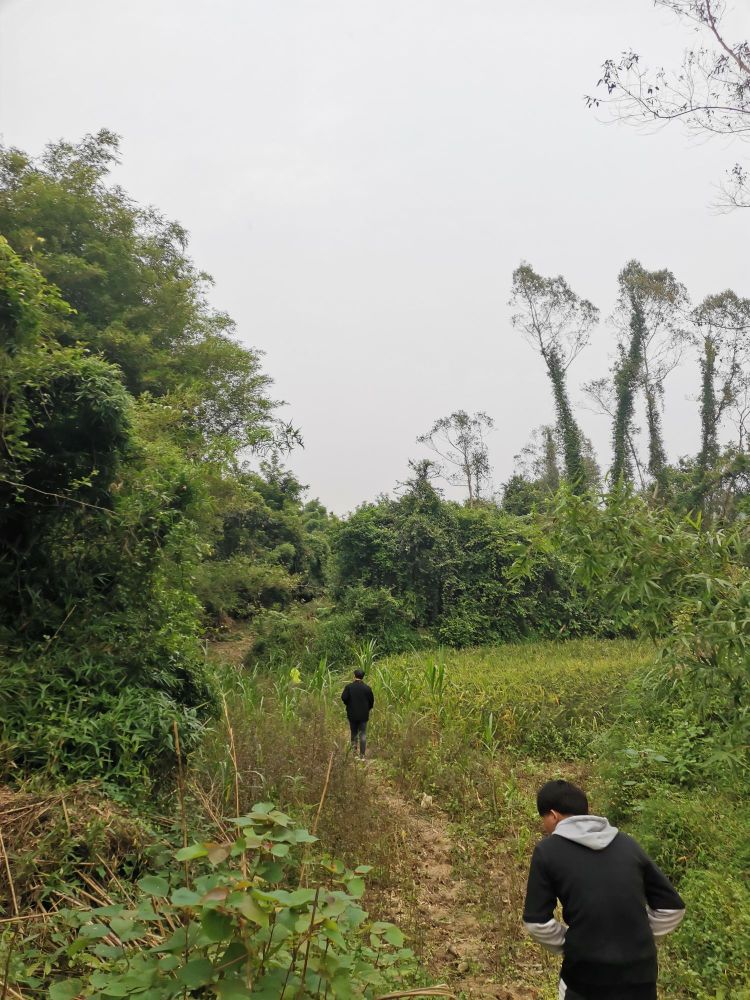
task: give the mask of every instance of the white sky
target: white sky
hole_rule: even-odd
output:
[[[123,163],[116,177],[139,201],[151,203],[189,228],[193,259],[217,279],[212,301],[236,319],[243,342],[262,348],[288,418],[301,426],[306,444],[289,462],[311,492],[341,514],[407,477],[407,459],[427,454],[414,438],[452,409],[485,410],[497,420],[489,447],[496,485],[506,479],[534,427],[553,418],[552,401],[540,360],[510,326],[507,302],[512,271],[523,257],[544,274],[560,273],[607,316],[615,301],[617,272],[633,256],[649,268],[670,267],[696,300],[727,287],[749,296],[748,213],[713,214],[714,185],[744,151],[721,140],[698,144],[673,128],[649,135],[598,120],[581,99],[594,88],[602,60],[632,45],[651,63],[674,63],[692,35],[646,0],[210,0],[0,0],[0,139],[36,154],[50,138],[74,139],[105,126],[123,135]],[[668,383],[664,429],[671,458],[697,449],[698,431],[696,364],[692,358]],[[614,340],[604,325],[569,374],[578,417],[607,465],[609,421],[581,408],[580,383],[606,373]]]

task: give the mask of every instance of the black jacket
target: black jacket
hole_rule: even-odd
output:
[[[528,923],[544,923],[552,919],[557,899],[562,903],[564,921],[567,925],[561,978],[571,990],[589,996],[601,987],[601,995],[607,995],[606,986],[655,983],[657,976],[656,946],[645,908],[677,910],[684,908],[684,903],[669,881],[634,839],[619,831],[612,841],[601,850],[594,850],[559,835],[549,836],[537,845],[532,856],[523,920]]]
[[[374,696],[372,690],[364,681],[357,679],[347,685],[342,692],[341,699],[345,705],[348,719],[352,722],[368,722],[370,710],[374,707]]]

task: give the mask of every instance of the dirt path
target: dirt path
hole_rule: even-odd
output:
[[[210,639],[207,644],[207,651],[210,656],[217,661],[223,661],[237,667],[242,665],[245,657],[251,646],[255,637],[244,624],[231,623],[218,637]]]
[[[389,894],[386,901],[387,917],[397,923],[408,924],[410,915],[417,920],[419,932],[418,948],[435,980],[448,982],[459,996],[505,1000],[539,1000],[540,991],[523,985],[498,981],[496,952],[498,928],[477,906],[476,889],[456,872],[454,861],[456,849],[448,820],[426,794],[419,803],[412,803],[388,780],[378,762],[372,761],[367,767],[377,780],[384,807],[403,824],[403,835],[410,838],[410,848],[415,859],[408,894],[396,889]],[[498,879],[497,890],[502,893],[501,874],[489,872],[487,878]]]
[[[551,965],[537,947],[519,947],[519,915],[523,899],[523,879],[499,830],[497,842],[489,850],[454,833],[448,815],[426,794],[403,792],[390,778],[384,761],[369,759],[364,772],[374,797],[396,822],[403,847],[394,858],[396,881],[378,891],[377,909],[379,918],[392,920],[410,934],[411,942],[435,982],[448,982],[458,999],[541,1000],[549,995],[541,984],[550,981]],[[235,627],[209,644],[209,656],[240,667],[253,639],[245,627]]]

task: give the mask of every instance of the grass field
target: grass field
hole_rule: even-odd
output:
[[[405,718],[430,718],[443,736],[454,729],[465,742],[492,751],[519,751],[565,758],[579,756],[589,746],[591,735],[611,720],[619,707],[619,697],[635,672],[649,663],[653,648],[647,645],[624,641],[599,641],[588,639],[562,643],[538,642],[463,650],[450,650],[393,657],[375,663],[370,675],[381,707],[375,718],[389,726],[394,718],[400,726]]]
[[[515,996],[553,999],[556,963],[525,938],[520,922],[528,860],[540,832],[533,802],[537,786],[549,777],[567,777],[586,785],[594,812],[610,813],[614,821],[641,840],[683,892],[690,908],[683,928],[662,951],[662,995],[673,1000],[746,1000],[750,965],[750,900],[742,872],[742,841],[748,830],[740,802],[727,790],[714,789],[709,797],[700,781],[689,782],[680,768],[681,738],[651,705],[641,679],[655,659],[652,645],[637,642],[584,640],[561,643],[539,642],[464,650],[435,650],[379,659],[375,648],[361,647],[356,662],[365,668],[377,702],[367,734],[374,764],[367,772],[352,767],[345,750],[349,734],[339,694],[350,673],[330,673],[322,663],[316,672],[299,676],[293,668],[254,677],[232,670],[229,697],[248,798],[275,797],[294,810],[313,813],[323,788],[327,760],[334,761],[320,829],[325,844],[349,860],[375,864],[369,904],[399,918],[421,949],[430,974],[471,990],[479,982],[501,983]],[[458,898],[451,919],[471,918],[483,949],[481,959],[449,959],[441,948],[441,928],[424,906],[424,889],[410,874],[429,865],[429,840],[419,834],[419,804],[429,797],[428,814],[449,857]],[[218,732],[219,745],[203,768],[215,778],[225,738]],[[393,810],[395,792],[402,804]]]

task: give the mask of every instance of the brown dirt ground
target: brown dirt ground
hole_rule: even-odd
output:
[[[539,1000],[546,995],[541,988],[514,981],[498,969],[498,950],[503,929],[494,915],[485,911],[479,897],[487,894],[457,872],[454,863],[456,847],[447,818],[426,795],[418,802],[411,802],[389,782],[377,761],[369,761],[368,772],[377,780],[384,807],[403,824],[403,836],[409,843],[412,868],[408,890],[392,889],[377,901],[382,915],[412,932],[413,943],[435,981],[448,983],[458,996],[504,1000]],[[511,880],[498,861],[487,866],[483,858],[477,867],[492,885],[492,893],[510,905],[513,894],[509,886]],[[530,974],[549,981],[549,965],[535,949],[529,953],[530,965],[522,971],[526,980]]]
[[[387,887],[372,886],[368,893],[371,912],[379,919],[391,920],[405,930],[414,949],[434,983],[447,983],[459,999],[544,1000],[557,994],[551,988],[557,962],[527,941],[528,947],[517,947],[521,935],[519,919],[526,873],[520,874],[510,844],[500,843],[479,857],[466,853],[482,848],[477,844],[465,845],[454,831],[447,815],[427,796],[409,797],[390,780],[384,762],[369,758],[365,771],[373,796],[382,803],[382,811],[389,814],[389,827],[395,817],[400,837]],[[209,656],[240,668],[252,640],[245,626],[232,624],[219,640],[209,642]]]

